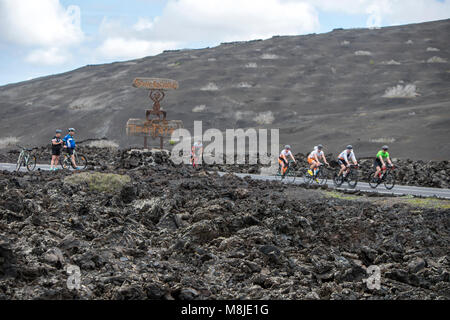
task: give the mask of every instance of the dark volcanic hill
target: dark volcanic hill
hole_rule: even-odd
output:
[[[372,156],[383,143],[390,143],[393,156],[437,160],[450,158],[449,130],[450,126],[450,20],[378,29],[335,30],[329,33],[300,36],[281,36],[262,41],[227,43],[214,48],[165,52],[159,55],[131,61],[85,67],[66,73],[0,87],[0,137],[14,136],[29,144],[41,144],[49,142],[55,128],[77,127],[80,139],[106,136],[124,146],[143,142],[125,137],[125,125],[128,118],[143,117],[150,104],[146,91],[131,87],[132,80],[137,76],[171,78],[179,81],[180,89],[169,93],[162,104],[170,119],[183,119],[186,128],[192,129],[194,120],[203,120],[203,130],[210,128],[246,128],[251,127],[280,128],[280,144],[290,143],[297,152],[307,152],[316,144],[323,143],[329,152],[337,153],[350,143],[354,145],[357,156]],[[399,90],[386,96],[387,90],[395,87]],[[408,98],[395,98],[405,93]]]

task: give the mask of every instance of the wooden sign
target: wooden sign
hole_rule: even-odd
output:
[[[144,119],[129,119],[126,126],[126,131],[128,136],[136,136],[157,138],[158,137],[170,137],[176,129],[183,128],[183,122],[180,120],[161,120],[157,119],[148,121]]]
[[[143,88],[151,90],[159,90],[178,89],[178,82],[174,80],[169,79],[153,78],[136,78],[133,82],[133,87],[139,88]]]

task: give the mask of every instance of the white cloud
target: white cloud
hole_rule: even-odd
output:
[[[154,23],[153,30],[162,36],[174,39],[183,39],[187,41],[210,41],[219,42],[223,41],[246,40],[261,38],[268,38],[274,35],[289,35],[316,32],[319,28],[318,14],[312,5],[304,2],[297,2],[278,0],[267,0],[263,1],[257,0],[205,0],[201,1],[195,0],[170,0],[166,6],[160,19]]]
[[[391,0],[392,4],[391,12],[386,13],[386,22],[390,25],[399,25],[404,24],[425,22],[429,21],[446,19],[450,18],[450,2],[447,0],[444,2],[439,2],[435,0],[403,0],[395,1]]]
[[[173,49],[191,46],[192,43],[207,43],[211,45],[226,41],[250,40],[258,38],[268,38],[274,35],[300,34],[318,31],[319,27],[318,16],[312,5],[301,2],[286,2],[282,0],[268,0],[264,1],[256,0],[177,0],[179,1],[169,0],[165,7],[161,16],[151,19],[140,17],[134,25],[130,26],[123,25],[119,20],[104,18],[100,27],[100,35],[104,40],[96,51],[99,56],[110,59],[138,58],[147,55],[157,54],[167,49]]]
[[[367,27],[385,25],[394,25],[416,23],[450,18],[450,1],[441,2],[434,0],[338,0],[304,0],[318,9],[329,12],[338,12],[350,14],[367,15]]]
[[[297,35],[320,31],[319,13],[342,13],[365,18],[368,27],[415,23],[450,18],[450,0],[443,1],[429,0],[220,0],[167,0],[159,17],[150,17],[141,12],[131,24],[111,18],[104,18],[97,33],[89,37],[84,34],[80,26],[81,12],[78,6],[63,6],[60,0],[0,0],[0,43],[11,44],[21,52],[25,49],[25,61],[32,64],[63,65],[74,62],[71,58],[77,58],[77,65],[84,63],[99,63],[114,59],[132,59],[160,53],[164,50],[191,47],[213,46],[222,42],[268,38],[274,35]],[[156,0],[146,0],[149,6]]]
[[[9,42],[21,45],[42,46],[46,47],[77,44],[81,42],[84,36],[80,26],[80,9],[76,6],[70,6],[66,9],[62,7],[58,0],[0,0],[0,37]]]
[[[158,54],[165,50],[176,48],[177,42],[163,39],[154,39],[152,29],[154,24],[158,18],[152,20],[145,18],[139,18],[137,22],[131,26],[124,25],[120,20],[109,19],[105,17],[102,21],[99,30],[99,38],[101,41],[94,53],[95,59],[101,61],[105,59],[112,60],[116,59],[119,60],[141,58],[147,56]]]
[[[173,49],[190,47],[194,44],[216,45],[222,42],[249,40],[263,38],[268,38],[274,35],[295,35],[316,32],[320,29],[320,25],[317,10],[367,16],[367,27],[375,27],[389,24],[417,22],[442,18],[448,15],[449,4],[428,0],[283,0],[168,0],[160,16],[155,18],[141,17],[133,24],[129,26],[123,24],[118,20],[104,18],[100,27],[100,38],[104,40],[96,51],[98,58],[118,59],[135,58],[156,54],[166,49]]]
[[[40,49],[34,50],[24,59],[28,62],[33,64],[48,65],[59,65],[63,64],[69,60],[70,54],[64,50],[56,47],[53,47],[48,49]]]
[[[100,28],[100,33],[104,40],[98,51],[103,57],[114,58],[136,58],[151,54],[156,54],[166,49],[189,47],[194,43],[202,43],[213,45],[223,42],[268,38],[274,35],[294,35],[317,32],[320,26],[317,10],[328,12],[339,12],[354,15],[367,16],[367,27],[376,27],[384,25],[417,22],[440,19],[448,17],[450,4],[427,0],[269,0],[168,0],[160,16],[155,18],[140,17],[134,25],[124,26],[117,20],[104,19]]]
[[[153,21],[149,19],[140,17],[138,20],[138,22],[132,27],[137,31],[147,31],[152,29],[154,24],[154,21]],[[158,16],[155,20],[155,22],[158,21],[159,20]]]
[[[105,40],[97,50],[97,54],[104,58],[109,59],[128,59],[139,58],[160,53],[165,50],[172,48],[177,44],[173,42],[151,41],[129,38],[129,39],[118,37],[112,37]]]
[[[57,65],[61,65],[69,61],[71,56],[68,52],[69,47],[80,44],[84,39],[84,35],[81,29],[80,24],[81,15],[79,6],[70,6],[66,9],[60,4],[59,0],[22,0],[18,1],[14,0],[0,0],[0,41],[2,40],[17,46],[23,46],[30,50],[25,56],[25,61],[31,64],[52,66]]]
[[[99,36],[102,37],[106,37],[114,35],[115,36],[124,36],[132,30],[131,28],[122,25],[120,20],[115,20],[104,17],[99,27]]]

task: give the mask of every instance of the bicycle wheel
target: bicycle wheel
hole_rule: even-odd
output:
[[[326,169],[322,168],[321,168],[317,174],[316,178],[319,185],[323,185],[327,183],[328,177],[328,173]]]
[[[281,173],[281,169],[279,166],[277,173],[276,172],[276,177],[277,181],[279,181],[283,180],[283,177]]]
[[[82,154],[78,154],[77,156],[76,163],[80,169],[85,170],[88,164],[87,158]]]
[[[308,168],[306,169],[304,169],[303,174],[304,183],[309,184],[313,183],[312,182],[312,180],[313,176],[307,171],[311,170]]]
[[[354,188],[355,188],[358,182],[358,172],[355,170],[350,170],[352,171],[348,174],[347,179],[349,187],[353,189]]]
[[[17,173],[20,169],[22,165],[22,155],[19,155],[19,157],[17,161],[16,168]]]
[[[62,169],[64,169],[64,164],[63,166],[64,159],[64,155],[60,155],[59,160],[58,158],[58,162]]]
[[[296,177],[296,173],[293,169],[289,168],[288,171],[285,176],[287,177],[288,182],[293,183],[295,182]]]
[[[26,165],[28,171],[33,171],[35,169],[37,160],[35,155],[30,155],[28,161]]]
[[[374,171],[370,173],[367,180],[370,186],[370,187],[374,189],[378,187],[379,183],[377,178],[374,177],[375,173],[375,171]]]
[[[60,157],[60,164],[62,168],[63,169],[67,170],[68,169],[71,167],[71,163],[70,156],[66,154],[64,154],[64,155]]]
[[[390,172],[385,176],[384,182],[384,186],[389,190],[393,189],[395,185],[395,177],[394,173]]]
[[[335,172],[333,178],[333,182],[336,187],[340,187],[343,184],[344,180],[343,175],[338,176],[338,172]]]

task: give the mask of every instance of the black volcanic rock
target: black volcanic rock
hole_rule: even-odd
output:
[[[449,209],[419,209],[401,205],[379,205],[366,201],[353,201],[323,198],[317,191],[272,182],[252,181],[229,175],[223,176],[165,163],[160,166],[141,167],[133,170],[107,169],[107,173],[128,174],[132,181],[127,187],[103,192],[88,192],[88,185],[73,185],[70,193],[58,181],[75,172],[18,174],[34,182],[21,187],[12,182],[7,184],[8,192],[0,192],[0,298],[8,299],[256,299],[449,299]],[[367,268],[371,265],[379,265],[382,275],[381,290],[369,290],[363,280],[368,279]],[[68,290],[68,265],[79,266],[81,274],[80,290]],[[0,172],[0,181],[11,181],[18,173]]]
[[[8,277],[15,277],[17,272],[16,265],[15,266],[16,260],[14,254],[11,248],[11,244],[4,239],[0,239],[0,279],[4,279]]]

